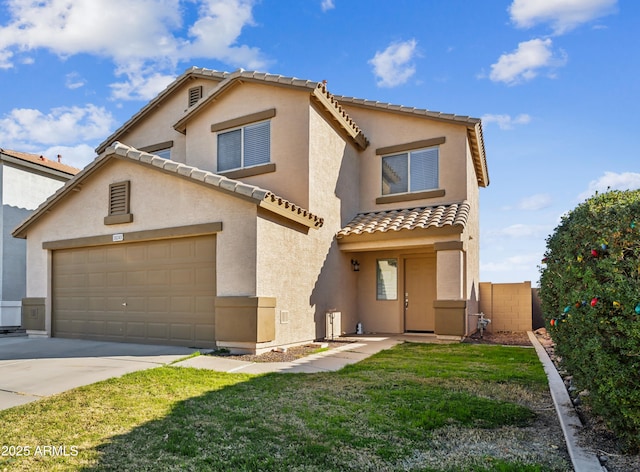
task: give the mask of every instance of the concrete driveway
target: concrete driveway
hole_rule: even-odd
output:
[[[56,338],[0,337],[0,410],[26,403],[74,388],[136,371],[160,366],[169,363],[193,353],[195,349],[183,347],[116,343]]]

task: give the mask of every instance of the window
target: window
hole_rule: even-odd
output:
[[[249,125],[233,130],[219,133],[217,139],[218,150],[217,163],[217,171],[221,172],[229,170],[249,167],[269,163],[270,161],[270,120],[258,123]]]
[[[170,159],[171,157],[171,148],[167,148],[163,149],[153,152],[153,154],[164,159]]]
[[[141,150],[148,153],[153,154],[164,159],[171,159],[171,150],[173,146],[173,141],[167,141],[152,145],[138,148]]]
[[[437,146],[382,157],[382,194],[386,195],[399,193],[414,192],[438,188],[438,181],[439,149]]]
[[[130,212],[130,181],[124,181],[122,182],[114,183],[109,185],[108,215],[104,219],[104,224],[109,225],[114,224],[129,223],[133,221],[133,216]]]
[[[377,300],[397,300],[397,259],[378,259],[376,262]]]

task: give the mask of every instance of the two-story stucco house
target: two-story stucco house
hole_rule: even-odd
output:
[[[80,170],[59,162],[50,160],[42,156],[0,148],[0,197],[2,204],[0,211],[0,226],[2,233],[0,244],[0,329],[21,326],[21,302],[26,294],[26,241],[13,238],[10,232],[36,208]]]
[[[480,119],[332,95],[323,83],[241,70],[231,73],[193,68],[184,73],[98,147],[98,157],[12,233],[28,240],[28,296],[44,299],[47,333],[54,336],[150,343],[165,343],[260,352],[325,337],[327,311],[341,312],[339,332],[354,332],[359,322],[366,333],[431,333],[435,336],[459,339],[468,332],[467,313],[476,313],[479,270],[478,189],[489,184]]]

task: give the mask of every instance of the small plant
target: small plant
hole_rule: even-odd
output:
[[[573,380],[577,387],[589,391],[588,400],[594,411],[607,420],[610,426],[632,451],[640,449],[640,197],[640,191],[612,191],[590,198],[565,216],[548,240],[540,283],[540,296],[546,321],[564,368],[573,375]]]

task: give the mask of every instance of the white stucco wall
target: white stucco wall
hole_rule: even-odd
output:
[[[26,296],[26,241],[12,237],[11,231],[32,213],[39,205],[64,184],[64,180],[48,176],[43,173],[9,164],[3,162],[0,166],[0,184],[2,205],[0,209],[0,218],[2,226],[2,237],[0,241],[1,266],[0,273],[0,326],[21,326],[21,300]]]

